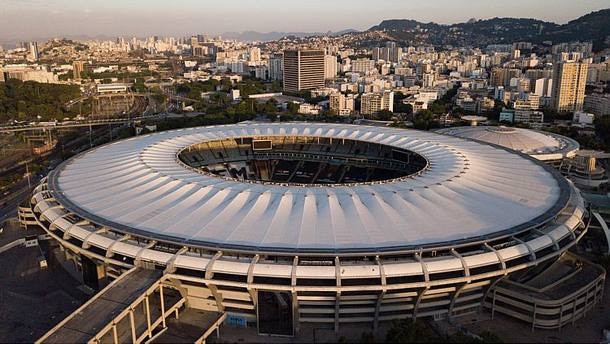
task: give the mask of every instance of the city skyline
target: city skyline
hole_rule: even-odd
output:
[[[187,35],[197,33],[222,34],[228,32],[256,31],[261,32],[316,32],[339,31],[348,29],[365,30],[386,19],[412,19],[424,22],[434,22],[445,24],[467,21],[471,18],[484,19],[496,17],[528,17],[561,24],[590,12],[608,7],[607,1],[595,0],[583,1],[576,3],[565,0],[554,1],[552,9],[542,2],[533,3],[525,0],[518,0],[510,3],[498,2],[491,6],[489,1],[475,0],[466,4],[453,1],[437,0],[422,3],[392,0],[385,1],[383,6],[372,6],[364,0],[327,2],[316,0],[303,4],[285,4],[278,0],[266,0],[253,3],[249,0],[240,2],[207,4],[191,0],[175,0],[170,7],[161,0],[141,1],[120,1],[114,0],[84,4],[70,0],[29,1],[6,0],[3,5],[4,9],[0,15],[0,41],[9,42],[20,40],[51,38],[56,36],[83,37],[133,35],[137,36],[158,35]]]

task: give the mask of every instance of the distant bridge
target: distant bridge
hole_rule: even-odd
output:
[[[118,97],[126,97],[124,96],[133,97],[148,97],[155,94],[148,92],[149,93],[137,92],[129,92],[127,93],[108,93],[96,94],[88,96],[82,96],[78,98],[73,99],[65,103],[65,107],[70,107],[76,104],[84,101],[88,99],[100,99]],[[173,94],[169,92],[164,92],[163,95],[167,96],[171,100],[179,101],[184,102],[190,102],[194,103],[199,101],[198,100]]]
[[[37,130],[52,130],[70,128],[99,126],[115,124],[120,124],[149,119],[157,119],[167,116],[164,114],[155,114],[157,115],[142,116],[126,118],[116,118],[82,121],[75,121],[61,122],[54,125],[52,124],[36,124],[13,126],[6,126],[0,127],[0,133],[19,132]]]

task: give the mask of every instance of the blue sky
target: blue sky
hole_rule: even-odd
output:
[[[0,40],[39,38],[66,35],[109,35],[185,35],[195,33],[216,33],[251,30],[264,32],[273,31],[335,31],[349,28],[366,29],[385,19],[403,18],[442,23],[462,22],[471,18],[509,17],[530,17],[562,23],[592,11],[610,7],[610,0],[380,0],[309,0],[305,1],[277,0],[130,0],[0,0]]]

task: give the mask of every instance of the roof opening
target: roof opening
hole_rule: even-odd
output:
[[[181,162],[201,173],[237,180],[258,182],[308,186],[365,183],[388,181],[411,176],[420,172],[428,166],[428,162],[423,156],[408,150],[381,144],[355,140],[312,136],[252,136],[250,137],[237,137],[203,142],[183,148],[176,156]]]

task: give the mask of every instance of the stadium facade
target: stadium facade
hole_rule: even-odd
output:
[[[60,165],[35,189],[26,221],[39,225],[62,246],[66,256],[85,272],[85,280],[95,287],[135,266],[161,270],[191,308],[227,313],[259,328],[260,333],[293,335],[303,323],[325,323],[337,329],[344,323],[367,323],[376,328],[380,321],[408,318],[454,316],[480,309],[497,283],[509,276],[531,278],[555,262],[585,234],[590,218],[578,190],[555,169],[527,155],[493,145],[430,132],[337,124],[284,123],[280,124],[247,124],[183,129],[142,136],[105,145],[79,155]]]

